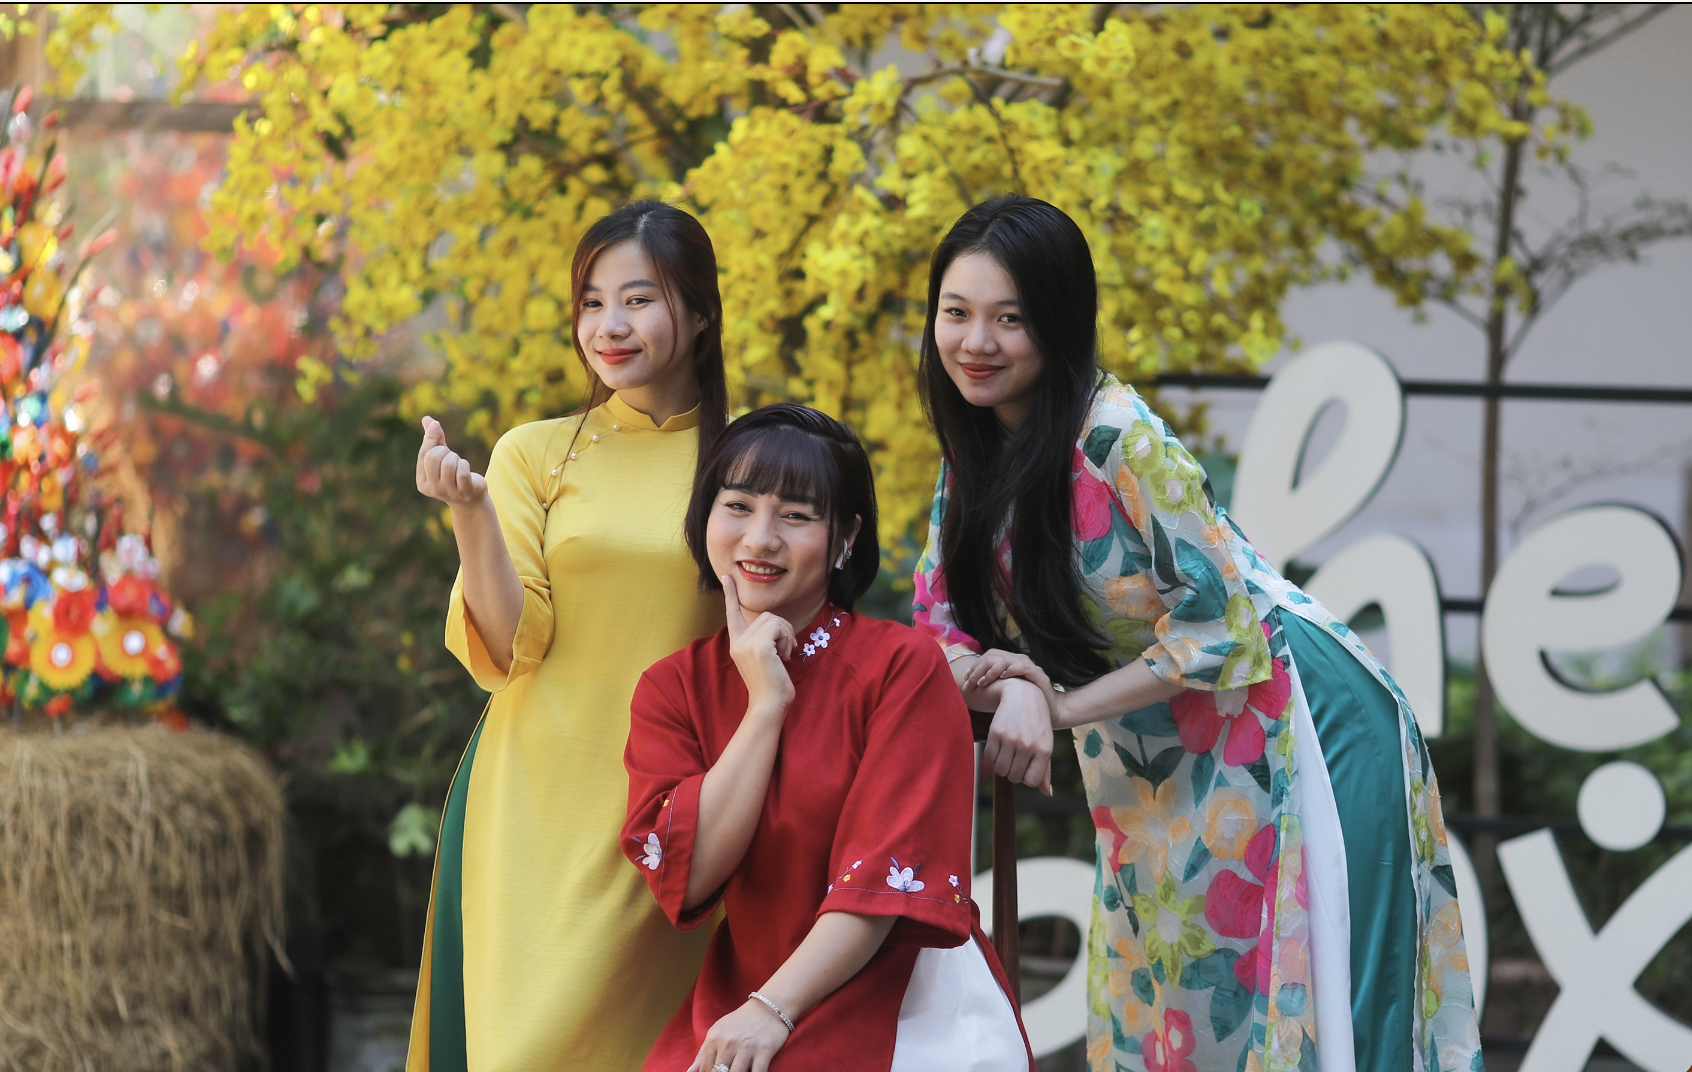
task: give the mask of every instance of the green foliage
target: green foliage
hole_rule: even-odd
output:
[[[269,448],[257,475],[264,488],[262,533],[276,564],[255,609],[227,597],[200,611],[206,637],[196,664],[195,700],[282,761],[294,776],[375,777],[392,781],[420,801],[439,794],[456,761],[479,702],[472,687],[438,642],[457,554],[435,511],[412,487],[415,430],[396,414],[397,383],[374,377],[323,408],[262,404],[236,432]]]
[[[255,552],[267,562],[255,600],[231,590],[200,609],[201,642],[188,652],[183,704],[196,719],[229,729],[261,747],[286,775],[294,826],[294,921],[351,937],[345,952],[357,958],[407,966],[415,962],[441,804],[484,697],[439,642],[457,552],[436,511],[413,487],[416,430],[396,412],[402,386],[392,379],[369,377],[306,406],[275,401],[257,402],[238,423],[176,403],[162,404],[174,416],[263,448],[251,474],[261,488],[262,517]]]

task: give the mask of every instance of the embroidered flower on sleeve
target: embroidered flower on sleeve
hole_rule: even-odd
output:
[[[645,842],[641,843],[637,837],[637,844],[642,844],[643,858],[638,862],[650,870],[657,870],[663,860],[663,851],[656,833],[649,833]]]
[[[909,893],[919,892],[925,888],[925,883],[915,878],[916,867],[906,867],[901,869],[896,859],[891,858],[891,866],[886,881],[889,886],[898,891]]]

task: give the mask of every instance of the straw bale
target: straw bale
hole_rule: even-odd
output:
[[[36,1072],[223,1072],[264,1066],[261,1023],[263,983],[270,950],[280,950],[284,803],[277,779],[258,754],[231,739],[209,732],[172,733],[155,728],[102,728],[58,737],[0,730],[0,1069]]]

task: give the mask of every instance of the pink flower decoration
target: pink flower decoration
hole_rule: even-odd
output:
[[[951,624],[934,621],[933,610],[948,600],[943,569],[936,569],[931,580],[920,568],[913,576],[915,592],[913,598],[913,626],[920,632],[937,640],[945,645],[963,644],[979,653],[980,646],[976,640]]]
[[[1233,971],[1241,986],[1250,992],[1257,993],[1258,966],[1259,946],[1254,946],[1237,958],[1233,965]]]
[[[1300,853],[1301,858],[1299,872],[1295,887],[1295,899],[1301,908],[1308,909],[1308,895],[1306,858],[1302,847]]]
[[[1079,467],[1072,483],[1073,507],[1073,523],[1076,536],[1083,541],[1089,541],[1106,535],[1110,530],[1113,502],[1110,488],[1100,480]]]
[[[1279,875],[1279,861],[1277,857],[1269,868],[1264,891],[1265,902],[1267,907],[1256,951],[1257,961],[1257,992],[1267,994],[1270,990],[1273,958],[1272,945],[1276,912],[1276,897]]]
[[[1274,858],[1275,832],[1272,824],[1266,824],[1254,836],[1245,851],[1243,859],[1249,871],[1258,879],[1266,881]]]
[[[1223,721],[1216,709],[1214,694],[1191,689],[1184,689],[1169,701],[1181,742],[1186,751],[1193,754],[1207,753],[1214,747],[1223,726]]]
[[[1290,676],[1283,661],[1274,658],[1271,662],[1271,677],[1267,680],[1250,686],[1247,702],[1270,720],[1279,720],[1285,711],[1291,692]],[[1263,627],[1266,634],[1270,630],[1266,622]]]
[[[1106,862],[1113,872],[1120,872],[1120,852],[1127,839],[1125,834],[1119,829],[1115,822],[1109,807],[1100,806],[1092,809],[1091,814],[1096,829],[1106,832],[1112,841]]]
[[[1187,688],[1169,701],[1181,743],[1187,752],[1195,754],[1211,752],[1225,727],[1230,730],[1223,754],[1223,763],[1232,766],[1250,765],[1263,756],[1265,747],[1265,734],[1261,724],[1248,706],[1249,689],[1208,692]]]
[[[1230,730],[1223,752],[1223,763],[1230,766],[1247,766],[1262,758],[1266,745],[1265,731],[1253,712],[1247,709],[1230,718]]]
[[[1221,870],[1216,874],[1205,895],[1205,918],[1217,934],[1230,938],[1254,938],[1259,936],[1262,926],[1264,886],[1250,882],[1229,870]]]
[[[1164,1028],[1147,1033],[1142,1040],[1142,1053],[1148,1072],[1197,1072],[1194,1063],[1190,1058],[1197,1041],[1193,1033],[1191,1018],[1186,1012],[1173,1009],[1164,1009]]]
[[[1224,728],[1230,729],[1222,759],[1229,766],[1249,766],[1264,755],[1266,740],[1264,729],[1255,712],[1271,720],[1279,719],[1290,697],[1290,676],[1281,660],[1271,660],[1272,674],[1268,680],[1239,689],[1213,691],[1185,690],[1169,701],[1183,747],[1192,754],[1212,751]]]
[[[929,606],[949,602],[949,594],[947,586],[944,567],[935,568],[931,576],[919,569],[915,574],[916,601]]]

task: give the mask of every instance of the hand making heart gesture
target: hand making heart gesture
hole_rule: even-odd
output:
[[[472,471],[468,461],[448,448],[441,423],[426,415],[422,420],[424,434],[417,461],[417,489],[425,495],[454,506],[476,505],[487,497],[487,482],[483,476]]]

